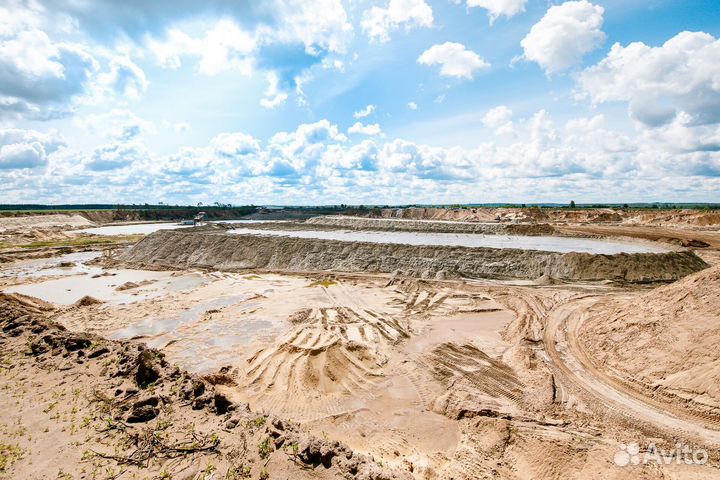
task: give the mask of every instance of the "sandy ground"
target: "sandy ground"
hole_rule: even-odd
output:
[[[409,478],[422,479],[655,478],[692,479],[720,478],[720,422],[717,378],[717,266],[666,286],[544,281],[432,280],[385,275],[314,272],[221,272],[209,270],[141,271],[129,269],[94,254],[69,258],[56,256],[5,263],[0,271],[0,289],[52,300],[52,304],[14,296],[0,298],[1,404],[13,407],[0,410],[0,478],[276,478]],[[676,460],[623,465],[623,455],[635,441],[643,454],[649,443],[668,453],[679,443],[708,453],[708,461],[701,466]],[[161,381],[154,392],[138,381],[143,347],[149,346]],[[149,446],[147,433],[164,438],[145,464],[128,464],[126,459]],[[203,382],[209,393],[194,396],[193,379]],[[194,448],[168,456],[167,446],[189,445]],[[157,410],[154,417],[129,423],[128,417]],[[360,459],[355,467],[347,466],[349,458]],[[223,402],[238,406],[228,412]],[[109,351],[93,356],[101,346]]]

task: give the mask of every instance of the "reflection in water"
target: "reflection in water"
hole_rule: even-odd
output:
[[[52,259],[42,259],[23,261],[3,270],[3,276],[14,276],[21,278],[56,277],[49,280],[12,286],[2,290],[7,293],[18,293],[39,298],[45,301],[61,305],[71,305],[86,295],[111,304],[127,304],[158,297],[168,293],[181,291],[199,286],[208,282],[201,274],[187,273],[178,276],[172,272],[150,271],[123,269],[107,269],[87,263],[99,256],[100,252],[84,252],[65,255]],[[139,284],[137,288],[121,289],[117,288],[129,282]],[[68,262],[70,266],[59,266]]]
[[[668,251],[659,247],[595,239],[546,236],[497,235],[440,233],[383,231],[306,231],[267,230],[244,228],[239,228],[228,232],[236,234],[270,235],[345,241],[436,246],[456,246],[476,248],[481,247],[548,251],[565,253],[570,252],[581,252],[597,254],[637,253],[658,253]]]

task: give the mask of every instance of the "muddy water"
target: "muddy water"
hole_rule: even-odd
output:
[[[101,255],[101,252],[79,252],[53,257],[28,260],[24,260],[5,265],[0,270],[0,278],[35,278],[49,276],[66,276],[90,273],[94,268],[85,263],[95,259]]]
[[[58,305],[71,305],[84,296],[91,296],[99,300],[113,304],[132,303],[199,286],[208,281],[199,274],[189,273],[178,275],[171,272],[148,271],[124,269],[105,269],[88,263],[99,256],[100,252],[82,252],[46,259],[39,259],[18,262],[2,270],[0,277],[27,279],[31,282],[5,288],[3,292],[29,295]],[[142,285],[136,288],[124,290],[116,289],[127,282],[131,282]],[[32,281],[43,277],[54,277],[44,281]],[[67,263],[71,265],[60,266]]]
[[[659,253],[668,251],[659,247],[639,244],[593,239],[547,236],[494,235],[439,233],[407,232],[345,231],[300,231],[266,230],[247,228],[239,228],[228,232],[234,234],[270,235],[343,241],[438,246],[456,246],[476,248],[481,247],[548,251],[565,253],[570,252],[580,252],[596,254],[639,253]]]
[[[206,373],[214,371],[223,366],[237,364],[240,352],[261,337],[273,337],[287,328],[287,322],[276,318],[267,319],[242,315],[248,311],[257,308],[258,302],[248,300],[246,295],[229,294],[214,299],[200,302],[187,309],[165,317],[147,319],[114,332],[109,336],[114,339],[142,339],[149,347],[161,349],[174,361],[184,368],[197,373]],[[232,313],[223,312],[222,308],[233,306]]]

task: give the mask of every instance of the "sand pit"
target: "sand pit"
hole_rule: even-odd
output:
[[[17,293],[0,294],[0,374],[3,384],[0,401],[16,407],[0,411],[1,453],[13,478],[54,478],[60,469],[76,478],[108,475],[131,478],[286,478],[415,479],[718,478],[720,454],[715,344],[717,272],[688,251],[611,255],[376,244],[231,234],[215,227],[201,231],[164,231],[151,234],[132,248],[113,256],[90,251],[8,262],[0,272],[0,290]],[[634,441],[672,450],[678,441],[705,450],[711,459],[704,465],[677,463],[619,467],[614,460],[622,446]],[[660,287],[644,282],[679,280]]]

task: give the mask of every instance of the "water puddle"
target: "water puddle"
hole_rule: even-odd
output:
[[[161,296],[171,292],[177,292],[197,287],[210,281],[199,273],[180,273],[123,269],[106,269],[89,263],[100,256],[102,252],[78,252],[51,258],[21,261],[0,270],[0,278],[8,278],[31,279],[45,277],[55,277],[48,280],[11,286],[2,291],[9,293],[18,293],[35,297],[60,305],[71,305],[86,295],[108,303],[113,304],[132,303]]]
[[[101,256],[102,252],[79,252],[62,255],[57,257],[45,258],[19,261],[3,267],[0,271],[0,278],[36,278],[48,276],[66,276],[90,273],[98,269],[85,264]]]
[[[201,303],[170,317],[164,318],[150,318],[143,321],[117,331],[110,336],[114,339],[123,339],[170,334],[176,332],[178,328],[192,322],[199,320],[202,315],[211,310],[219,309],[245,300],[246,296],[233,295],[232,296],[222,297],[206,302]],[[159,339],[155,339],[147,344],[155,348],[165,346]]]
[[[74,275],[36,283],[13,286],[3,290],[8,293],[18,293],[39,298],[46,301],[60,305],[71,305],[85,296],[90,296],[110,304],[126,304],[159,297],[169,293],[199,286],[206,281],[200,274],[188,274],[183,277],[176,277],[170,272],[163,272],[117,269],[104,270],[100,268],[90,268],[90,272],[80,275]],[[137,284],[137,287],[122,289],[125,284]]]
[[[158,318],[151,318],[116,331],[109,336],[113,339],[124,339],[146,337],[145,342],[149,347],[161,349],[176,363],[182,367],[196,373],[208,373],[216,370],[225,365],[237,365],[242,356],[241,352],[243,348],[252,344],[260,337],[271,337],[287,328],[285,321],[259,318],[242,314],[257,307],[257,302],[247,301],[247,297],[242,295],[228,295],[198,304],[186,310],[170,316]],[[221,311],[224,307],[233,307],[229,312]]]
[[[437,246],[456,246],[476,248],[481,247],[548,251],[565,253],[570,252],[580,252],[596,254],[637,253],[659,253],[668,251],[664,248],[647,245],[593,239],[545,236],[494,235],[414,232],[338,231],[319,231],[305,230],[301,231],[269,230],[246,228],[239,228],[228,232],[234,234],[269,235],[356,242]]]

